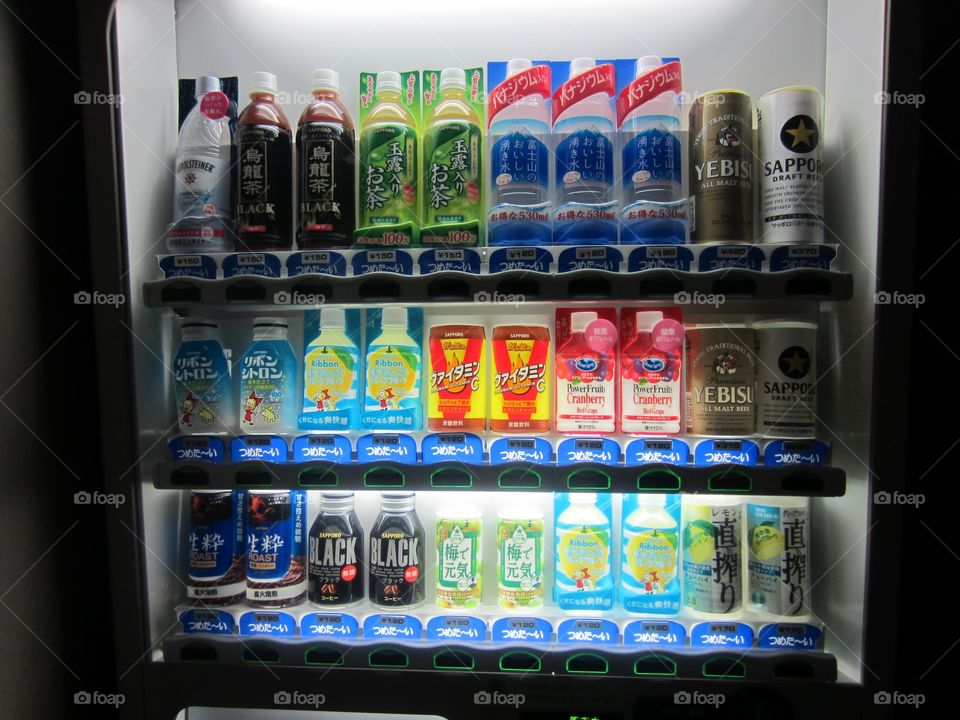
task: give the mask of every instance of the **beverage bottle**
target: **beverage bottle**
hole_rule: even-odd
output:
[[[305,600],[308,585],[306,555],[307,545],[306,523],[307,493],[303,490],[277,491],[273,490],[250,490],[246,526],[247,572],[246,599],[248,605],[260,608],[281,608],[297,605]]]
[[[665,318],[660,311],[635,311],[624,309],[622,319],[630,312],[634,312],[632,335],[625,336],[622,348],[620,393],[621,428],[625,433],[646,434],[678,434],[681,430],[681,424],[684,420],[681,411],[682,392],[681,387],[682,347],[678,341],[675,350],[659,347],[652,330]]]
[[[622,156],[624,205],[640,200],[659,202],[670,202],[681,199],[682,191],[681,179],[680,110],[675,91],[665,91],[637,107],[627,115],[621,127],[623,138]],[[655,55],[646,55],[637,60],[635,77],[639,77],[662,65],[661,59]]]
[[[550,119],[549,110],[544,98],[536,93],[521,98],[500,111],[490,125],[490,136],[495,139],[491,153],[491,168],[495,176],[494,189],[496,196],[493,203],[508,203],[522,205],[533,205],[545,202],[549,199],[548,185],[549,181],[548,151],[546,143],[550,130]],[[507,78],[534,67],[531,60],[524,58],[510,59],[507,65]]]
[[[322,492],[320,496],[320,511],[311,527],[308,542],[308,598],[312,603],[328,606],[349,606],[364,598],[363,556],[364,550],[363,530],[354,508],[354,494],[350,492]]]
[[[418,161],[418,140],[414,117],[401,101],[401,76],[396,71],[378,72],[376,83],[376,102],[365,118],[360,133],[360,226],[397,224],[409,222],[419,226],[417,199]]]
[[[580,311],[569,314],[570,332],[564,343],[557,346],[556,367],[556,428],[558,432],[582,433],[612,433],[615,429],[616,416],[615,375],[616,358],[612,346],[606,350],[598,350],[591,347],[586,340],[585,331],[590,323],[598,319],[598,313],[590,311]]]
[[[237,233],[241,249],[254,251],[289,250],[293,241],[293,173],[294,151],[290,124],[277,100],[277,77],[268,72],[255,72],[249,102],[238,118],[237,143],[238,150],[237,173],[238,198]]]
[[[409,336],[407,308],[388,306],[383,309],[381,317],[381,332],[367,345],[366,364],[365,404],[361,424],[363,429],[419,430],[422,426],[423,411],[421,393],[422,347]]]
[[[666,509],[666,496],[662,494],[646,494],[634,496],[624,496],[624,517],[622,528],[620,587],[621,603],[627,611],[666,615],[677,614],[680,604],[679,551],[679,536],[677,519]]]
[[[181,126],[176,150],[173,224],[166,236],[166,247],[169,252],[229,252],[233,250],[233,210],[231,192],[231,158],[233,138],[232,121],[235,111],[225,94],[221,92],[220,80],[214,76],[201,76],[196,80],[195,104]]]
[[[544,514],[534,506],[515,501],[499,509],[497,515],[497,534],[498,556],[497,560],[498,594],[498,605],[502,608],[512,610],[529,610],[542,607],[544,600]]]
[[[611,191],[613,182],[613,145],[612,136],[616,127],[614,111],[610,96],[602,91],[589,96],[565,109],[556,119],[553,130],[558,139],[556,158],[556,181],[559,187],[559,202],[604,203],[613,199]],[[570,79],[596,67],[595,59],[581,56],[570,63]]]
[[[555,557],[556,561],[554,598],[561,609],[587,609],[598,610],[611,608],[613,604],[611,549],[612,526],[610,518],[597,507],[597,493],[571,493],[569,497],[569,506],[557,516],[555,532]],[[589,604],[583,602],[580,595],[591,598]]]
[[[298,247],[303,248],[342,248],[352,246],[355,223],[355,130],[349,112],[341,99],[338,73],[329,69],[316,69],[313,74],[313,97],[300,116],[297,133],[299,220],[297,231]]]
[[[442,71],[439,86],[439,99],[430,112],[425,125],[424,144],[425,175],[427,186],[424,196],[424,224],[431,225],[438,223],[461,223],[480,220],[482,212],[481,199],[481,143],[482,133],[480,116],[466,100],[466,75],[462,68],[447,68]]]
[[[462,609],[479,607],[482,599],[482,517],[480,510],[458,503],[453,503],[438,509],[436,523],[436,604],[441,609]]]
[[[743,605],[742,501],[739,497],[684,495],[682,503],[682,562],[683,606],[695,616],[720,619],[741,612]]]
[[[245,534],[246,490],[195,490],[190,493],[190,523],[186,540],[188,560],[187,583],[187,595],[192,600],[200,600],[206,605],[225,605],[242,600],[245,594],[246,539]]]
[[[180,432],[187,434],[228,434],[234,414],[230,375],[230,365],[219,339],[218,326],[211,321],[192,320],[181,325],[182,342],[174,358],[175,390],[176,405]]]
[[[298,420],[298,428],[305,430],[328,429],[346,431],[360,429],[360,360],[358,347],[345,332],[345,312],[343,308],[324,307],[320,312],[320,334],[308,344],[304,356],[304,381],[303,408]]]
[[[287,337],[287,323],[277,318],[255,318],[253,322],[253,340],[240,360],[240,430],[245,433],[281,433],[289,431],[296,427],[297,409],[297,378],[296,359]]]
[[[370,532],[370,553],[368,562],[369,578],[369,597],[372,604],[381,607],[400,607],[409,608],[421,604],[425,597],[424,570],[424,555],[425,549],[424,530],[415,510],[415,495],[409,492],[382,492],[380,512]]]

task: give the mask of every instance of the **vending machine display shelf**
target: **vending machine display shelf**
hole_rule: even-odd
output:
[[[366,463],[339,463],[323,462],[281,463],[247,461],[236,463],[165,462],[155,465],[154,486],[160,489],[241,489],[245,488],[304,489],[447,491],[533,491],[556,492],[576,491],[630,493],[638,492],[753,495],[768,496],[843,496],[846,488],[845,472],[838,467],[803,465],[769,467],[727,464],[706,466],[685,466],[661,464],[630,466],[587,463],[566,466],[507,463],[496,465],[474,465],[457,462],[429,464],[407,464],[389,461]]]
[[[144,283],[143,298],[147,307],[172,309],[183,316],[200,307],[206,315],[218,308],[229,310],[269,307],[275,309],[304,309],[327,304],[359,305],[373,303],[487,303],[505,306],[533,302],[610,301],[646,300],[709,305],[711,297],[731,301],[849,301],[853,291],[852,274],[820,269],[796,269],[779,272],[733,269],[698,272],[652,269],[623,273],[601,270],[582,270],[560,273],[551,273],[516,270],[487,275],[458,272],[439,272],[424,276],[379,272],[346,277],[312,273],[280,278],[243,275],[224,279],[172,278]]]
[[[177,634],[164,639],[162,647],[164,661],[203,664],[310,667],[327,669],[424,670],[474,674],[600,676],[658,679],[717,680],[760,682],[804,681],[814,683],[829,683],[837,680],[837,664],[834,655],[821,652],[768,650],[753,648],[744,651],[687,648],[548,646],[544,649],[523,645],[501,644],[472,645],[435,642],[402,643],[364,640],[345,642],[307,638],[266,639],[229,636]]]

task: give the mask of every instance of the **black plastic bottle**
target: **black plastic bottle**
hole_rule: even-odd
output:
[[[364,542],[363,531],[354,509],[354,496],[352,492],[328,492],[320,495],[320,511],[311,528],[308,543],[308,574],[309,582],[308,597],[311,602],[318,605],[344,607],[358,602],[364,598]]]
[[[373,604],[385,608],[409,608],[422,603],[425,597],[425,536],[423,527],[415,511],[415,497],[413,493],[385,492],[381,494],[381,510],[370,532],[370,552],[368,560],[370,599]]]

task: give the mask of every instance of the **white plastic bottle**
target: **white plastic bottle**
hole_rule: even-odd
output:
[[[682,162],[680,140],[680,109],[675,91],[667,90],[638,106],[627,115],[621,127],[623,134],[622,154],[624,206],[639,200],[659,202],[670,202],[681,199],[682,192],[681,175]],[[657,55],[648,55],[637,59],[635,79],[664,64]]]
[[[553,130],[558,139],[556,180],[559,190],[559,202],[602,203],[612,200],[612,187],[614,175],[613,156],[613,134],[616,127],[614,109],[611,97],[604,92],[597,92],[570,106],[557,117]],[[570,79],[596,67],[595,59],[588,57],[578,57],[570,63]]]
[[[235,111],[221,90],[220,80],[214,76],[201,76],[196,83],[196,104],[187,116],[180,130],[176,153],[175,169],[174,224],[167,236],[167,249],[172,252],[228,252],[233,250],[230,228],[232,221],[231,182],[231,156],[232,146],[231,113]],[[205,104],[205,97],[216,92]]]
[[[522,98],[499,111],[490,126],[490,135],[495,139],[491,153],[491,167],[495,177],[494,189],[496,193],[495,202],[523,205],[534,205],[547,201],[549,177],[547,140],[550,132],[550,116],[546,100],[536,93]],[[532,60],[525,58],[515,58],[508,61],[506,74],[508,78],[533,67]],[[521,176],[513,162],[504,168],[501,157],[515,158],[510,148],[516,148],[519,141],[524,164],[519,169],[525,170],[526,174]]]

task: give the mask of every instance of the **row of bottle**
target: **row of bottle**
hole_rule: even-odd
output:
[[[305,312],[307,327],[303,362],[299,364],[287,337],[287,323],[274,317],[253,320],[253,341],[239,360],[239,413],[235,413],[231,370],[213,322],[191,320],[182,325],[183,340],[174,360],[177,412],[182,433],[221,434],[230,432],[238,415],[241,433],[287,433],[295,429],[321,431],[381,430],[421,431],[425,404],[428,430],[458,432],[539,433],[553,429],[560,433],[602,435],[619,431],[627,434],[728,436],[813,437],[816,425],[816,325],[807,322],[779,321],[682,325],[679,309],[589,309],[557,308],[554,331],[541,324],[498,324],[493,327],[489,344],[485,325],[464,323],[431,325],[426,343],[427,363],[423,363],[423,310],[391,306],[367,311],[366,343],[360,341],[360,311],[331,308]]]
[[[532,505],[517,503],[501,507],[496,518],[497,604],[506,610],[535,610],[544,606],[548,547],[552,548],[553,603],[562,610],[611,610],[616,603],[630,613],[672,615],[682,610],[719,616],[736,614],[746,607],[773,615],[794,616],[809,614],[809,508],[807,499],[706,497],[624,494],[620,533],[615,537],[612,509],[615,496],[590,493],[554,494],[554,541],[546,537],[544,513]],[[479,509],[455,501],[437,510],[432,571],[428,570],[426,533],[416,511],[414,493],[382,492],[380,511],[367,536],[357,516],[352,492],[321,492],[319,512],[307,534],[307,493],[295,491],[193,491],[187,540],[189,596],[213,605],[243,601],[259,607],[287,607],[308,600],[320,606],[341,607],[353,605],[368,597],[373,605],[385,608],[413,608],[425,602],[427,577],[432,577],[438,609],[473,610],[483,605],[483,517]],[[616,563],[614,538],[619,536],[620,560]]]

